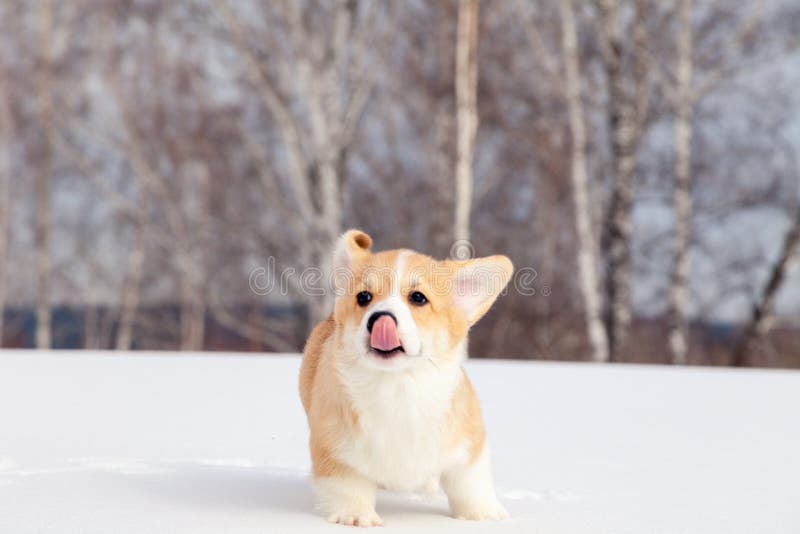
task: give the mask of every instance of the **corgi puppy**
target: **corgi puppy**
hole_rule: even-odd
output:
[[[334,279],[337,292],[333,314],[315,327],[305,346],[300,374],[300,394],[309,424],[313,484],[321,511],[330,522],[366,527],[384,524],[375,509],[377,488],[406,491],[445,489],[453,517],[472,520],[503,519],[509,516],[495,495],[488,447],[478,399],[461,365],[467,357],[467,334],[470,327],[485,314],[511,278],[514,266],[505,255],[462,261],[438,261],[407,249],[371,253],[372,238],[359,230],[349,230],[339,240],[334,249]]]

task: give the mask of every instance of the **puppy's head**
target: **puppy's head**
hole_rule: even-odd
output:
[[[371,367],[387,370],[399,370],[421,365],[437,365],[459,360],[464,354],[463,347],[469,328],[485,314],[511,278],[513,266],[506,256],[494,256],[463,261],[437,261],[427,256],[403,249],[375,253],[371,251],[372,240],[366,233],[351,229],[339,239],[334,252],[334,271],[337,293],[334,315],[344,354]]]

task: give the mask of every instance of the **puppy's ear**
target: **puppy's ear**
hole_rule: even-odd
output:
[[[511,279],[513,272],[513,265],[508,257],[501,255],[487,257],[464,261],[454,261],[450,263],[455,269],[452,282],[452,303],[463,312],[471,326],[481,318],[489,309]]]
[[[334,280],[335,278],[337,288],[342,289],[346,288],[346,285],[352,277],[352,269],[356,262],[366,257],[370,254],[370,250],[372,243],[371,237],[363,231],[352,229],[344,233],[339,239],[334,247],[333,260]]]

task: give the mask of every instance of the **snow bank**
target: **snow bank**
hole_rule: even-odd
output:
[[[306,479],[308,464],[305,421],[296,392],[297,356],[222,356],[218,355],[0,352],[0,534],[49,533],[247,533],[344,532],[346,527],[328,525],[312,511],[312,494]],[[780,372],[473,361],[467,366],[483,402],[493,451],[499,493],[514,519],[492,524],[463,523],[447,517],[445,497],[427,498],[380,493],[377,508],[387,524],[383,532],[657,533],[800,533],[800,372]]]

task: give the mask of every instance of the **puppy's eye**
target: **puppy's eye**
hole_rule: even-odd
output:
[[[418,291],[415,291],[409,294],[409,300],[413,305],[421,306],[427,304],[428,300],[426,296],[422,293]]]
[[[362,307],[367,306],[371,302],[372,298],[372,294],[368,291],[360,291],[356,296],[357,304]]]

